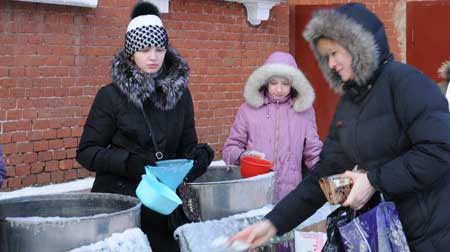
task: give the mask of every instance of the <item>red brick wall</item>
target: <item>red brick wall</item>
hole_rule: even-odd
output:
[[[94,9],[33,3],[0,0],[0,139],[8,169],[7,178],[1,190],[6,191],[36,184],[58,183],[92,175],[75,161],[75,152],[86,116],[98,88],[110,81],[110,67],[112,56],[122,45],[130,10],[136,0],[99,0],[99,7]],[[216,158],[221,160],[221,149],[239,105],[243,102],[242,95],[244,82],[253,69],[262,63],[273,50],[289,50],[289,24],[288,5],[284,3],[273,8],[269,20],[256,27],[250,26],[246,20],[246,12],[243,4],[214,0],[170,0],[170,12],[162,16],[172,45],[176,47],[187,60],[191,67],[191,79],[190,86],[194,99],[197,128],[201,142],[209,142],[216,151]]]

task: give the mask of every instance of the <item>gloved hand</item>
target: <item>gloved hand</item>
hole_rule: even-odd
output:
[[[261,152],[253,150],[252,151],[246,150],[248,151],[244,151],[241,155],[241,157],[244,156],[251,156],[256,157],[262,159],[266,158],[265,157],[265,154]]]
[[[144,166],[149,165],[155,166],[155,161],[153,160],[143,158],[141,155],[134,153],[130,153],[126,163],[127,165],[127,175],[129,179],[139,181],[141,180],[141,175],[145,174],[145,170]]]
[[[188,182],[194,181],[195,179],[199,177],[204,173],[205,173],[208,167],[214,158],[214,150],[207,144],[197,144],[193,149],[190,154],[186,155],[188,159],[193,159],[194,161],[193,167],[185,178],[185,181]]]

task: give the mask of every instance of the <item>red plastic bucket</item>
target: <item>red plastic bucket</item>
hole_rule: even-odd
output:
[[[269,161],[255,157],[249,156],[244,156],[240,158],[241,168],[241,176],[245,178],[247,178],[267,173],[271,171],[272,163]]]

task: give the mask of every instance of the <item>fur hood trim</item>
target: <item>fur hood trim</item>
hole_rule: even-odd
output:
[[[327,10],[321,10],[315,13],[315,14],[307,26],[303,34],[304,38],[308,41],[319,63],[320,67],[331,87],[339,93],[343,92],[343,83],[339,75],[328,67],[328,58],[320,55],[317,48],[317,41],[321,38],[328,38],[333,40],[348,50],[352,57],[352,67],[355,75],[354,80],[357,86],[367,86],[370,79],[379,66],[380,61],[384,60],[383,57],[390,54],[388,47],[383,25],[375,15],[363,7],[355,5],[340,11],[339,9]],[[353,13],[359,13],[365,13],[365,20],[361,20],[363,15],[352,17]],[[373,31],[365,28],[370,27],[376,29]]]
[[[448,82],[450,81],[450,61],[444,61],[438,71],[440,77]]]
[[[260,90],[272,76],[288,76],[292,83],[292,88],[296,90],[298,93],[293,106],[295,112],[301,112],[311,108],[315,98],[315,93],[310,83],[299,69],[289,65],[273,63],[275,64],[266,64],[256,69],[249,77],[244,89],[244,97],[248,105],[257,108],[261,107],[264,103],[264,99],[263,94]]]
[[[114,84],[128,100],[139,108],[143,108],[143,104],[148,100],[156,107],[164,111],[173,109],[181,98],[184,91],[187,87],[189,79],[189,68],[186,62],[175,49],[169,48],[166,53],[163,66],[158,73],[153,74],[149,74],[142,71],[135,65],[127,55],[124,50],[119,51],[114,57],[112,65],[112,79]]]

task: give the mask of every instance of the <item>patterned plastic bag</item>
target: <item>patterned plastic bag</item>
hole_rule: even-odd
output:
[[[341,239],[339,229],[339,227],[343,226],[352,221],[356,213],[348,207],[339,207],[327,216],[326,224],[327,234],[327,239],[325,244],[323,248],[322,247],[322,252],[339,252],[343,251],[343,244],[341,243]]]
[[[339,231],[344,249],[347,252],[353,251],[364,252],[375,252],[379,251],[384,252],[410,252],[397,211],[393,202],[382,202],[367,212],[360,215],[347,224],[339,227]]]

